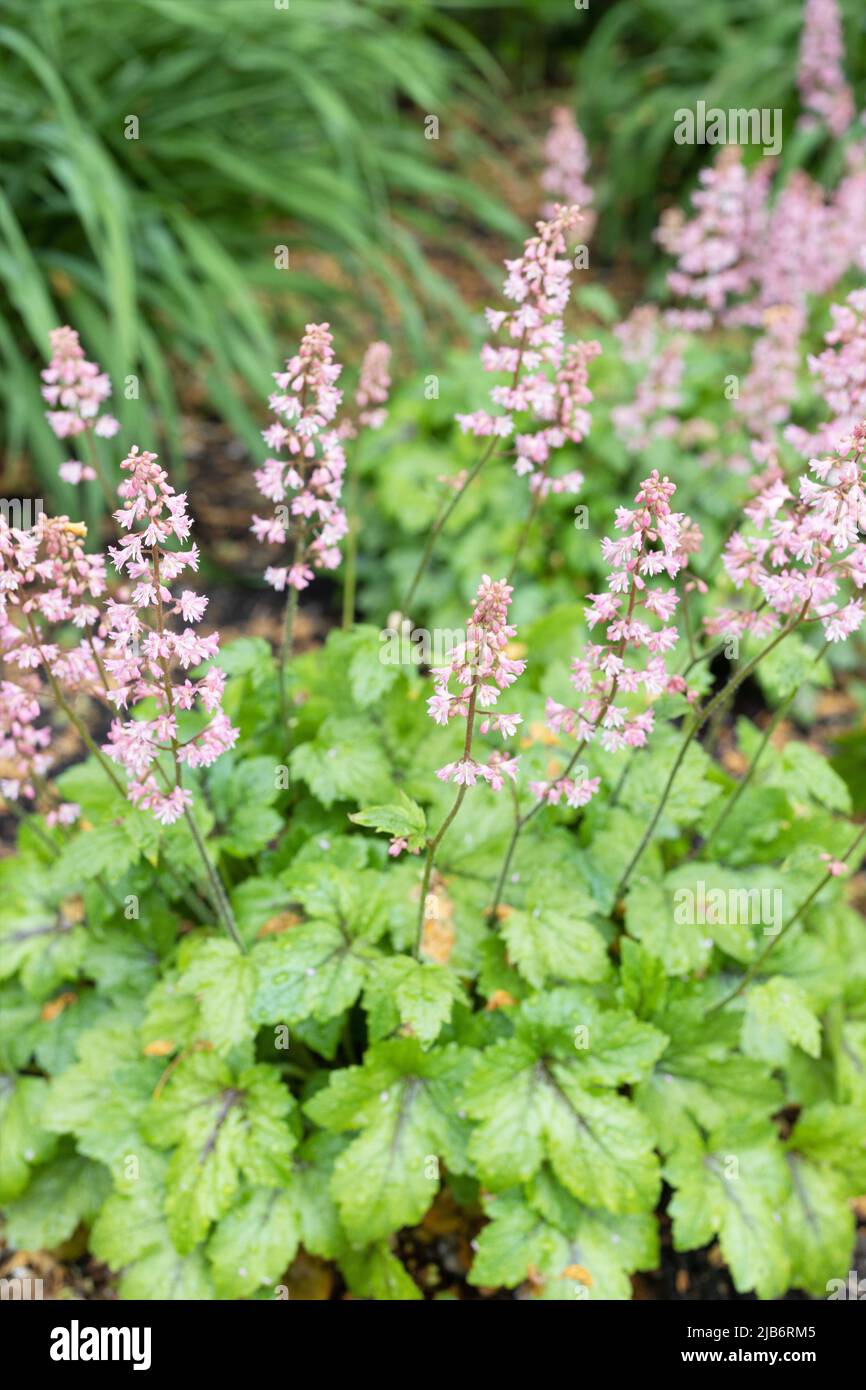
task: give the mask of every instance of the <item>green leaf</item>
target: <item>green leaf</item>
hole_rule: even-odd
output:
[[[594,814],[592,832],[592,852],[587,857],[587,872],[593,895],[602,909],[608,911],[613,909],[616,889],[644,833],[646,823],[622,808],[602,807]],[[660,857],[657,847],[652,843],[647,849],[641,862],[641,869],[648,876],[654,871]]]
[[[250,956],[242,954],[234,942],[221,938],[195,936],[185,939],[179,954],[178,990],[195,996],[199,1003],[203,1036],[210,1041],[218,1051],[224,1051],[254,1036],[256,1026],[252,1019],[251,1010],[256,987],[256,968]]]
[[[318,1131],[308,1137],[299,1150],[291,1190],[300,1227],[303,1246],[309,1252],[327,1259],[334,1259],[345,1249],[346,1239],[340,1222],[338,1209],[331,1190],[334,1163],[346,1144],[345,1136]]]
[[[255,972],[255,992],[252,1014],[253,1023],[291,1023],[312,1017],[322,1022],[339,1015],[354,1003],[360,994],[378,952],[363,941],[354,940],[338,927],[324,921],[313,921],[302,924],[256,946],[252,956]]]
[[[19,980],[15,979],[0,984],[0,1054],[3,1070],[10,1073],[27,1066],[33,1054],[42,1026],[40,1003],[27,993]]]
[[[589,921],[565,911],[548,909],[538,904],[529,911],[509,910],[501,928],[510,959],[530,984],[540,989],[549,978],[573,981],[601,981],[609,971],[609,963],[605,940]]]
[[[273,758],[265,756],[242,757],[231,754],[220,758],[214,765],[209,774],[208,787],[214,811],[219,820],[230,819],[233,811],[251,805],[264,807],[272,805],[279,793],[276,774],[278,767]]]
[[[488,1199],[485,1205],[491,1219],[478,1235],[472,1266],[467,1277],[474,1286],[514,1288],[524,1280],[530,1266],[540,1271],[551,1266],[565,1267],[567,1263],[567,1239],[528,1203],[519,1189],[512,1189]]]
[[[584,1298],[591,1301],[611,1299],[628,1300],[632,1295],[631,1282],[627,1275],[638,1269],[654,1269],[659,1261],[658,1225],[654,1212],[615,1216],[605,1211],[585,1209],[573,1200],[546,1168],[526,1188],[529,1203],[568,1238],[567,1262],[568,1278],[562,1268],[550,1271],[556,1275],[544,1292],[546,1298]]]
[[[749,864],[772,857],[777,859],[779,841],[791,824],[793,813],[788,795],[779,788],[749,785],[743,792],[713,839],[713,847],[716,857],[728,864]],[[708,830],[715,821],[717,810],[713,807],[703,827]]]
[[[866,1191],[866,1113],[861,1106],[844,1106],[826,1102],[810,1106],[800,1114],[788,1141],[790,1150],[816,1163],[833,1167],[844,1176],[850,1194],[854,1195]]]
[[[658,1148],[668,1154],[681,1142],[692,1138],[698,1126],[707,1130],[720,1126],[727,1120],[764,1118],[780,1107],[784,1098],[781,1088],[770,1074],[766,1065],[737,1054],[719,1055],[716,1049],[702,1047],[699,1037],[691,1045],[686,1041],[673,1044],[658,1065],[652,1077],[635,1090],[635,1101],[653,1125]]]
[[[360,1251],[345,1251],[340,1257],[339,1263],[350,1291],[355,1297],[381,1301],[416,1301],[422,1299],[421,1291],[397,1256],[390,1250],[383,1240]]]
[[[600,1082],[614,1084],[646,1075],[667,1040],[654,1029],[616,1012],[606,1015],[587,1001],[570,1003],[573,992],[562,990],[520,1008],[517,1037],[490,1046],[476,1063],[465,1088],[464,1103],[467,1113],[480,1122],[468,1148],[482,1182],[495,1191],[530,1179],[547,1159],[561,1183],[584,1203],[618,1212],[638,1211],[652,1205],[659,1189],[659,1172],[649,1125],[631,1102],[613,1092],[599,1093],[593,1088]]]
[[[283,826],[283,818],[273,807],[254,805],[242,805],[234,810],[225,834],[218,836],[219,847],[226,852],[239,858],[252,857],[280,836]]]
[[[369,807],[359,812],[350,814],[350,821],[364,827],[370,828],[393,837],[401,837],[406,839],[410,851],[420,850],[424,844],[426,833],[426,818],[424,810],[401,790],[398,794],[399,802]]]
[[[219,1222],[208,1243],[207,1251],[218,1296],[224,1298],[247,1298],[263,1285],[274,1285],[294,1257],[299,1243],[299,1228],[291,1193],[286,1191],[257,1189],[244,1194],[236,1206]]]
[[[236,639],[220,648],[217,663],[229,676],[255,675],[261,679],[268,678],[273,674],[273,656],[270,644],[263,637],[244,637]]]
[[[623,936],[620,941],[621,970],[620,975],[620,987],[624,1004],[640,1018],[651,1018],[661,1010],[667,994],[667,978],[663,963],[655,956],[627,936]]]
[[[253,876],[235,886],[230,893],[230,900],[241,935],[245,942],[251,941],[268,919],[287,909],[291,897],[284,885],[276,879]]]
[[[466,1000],[458,978],[448,967],[431,963],[422,963],[404,955],[377,959],[371,966],[364,989],[364,1007],[368,1012],[371,1037],[376,1040],[394,1031],[398,1024],[404,1024],[426,1046],[433,1042],[449,1019],[455,1002]]]
[[[742,1038],[743,1050],[750,1056],[777,1063],[785,1063],[788,1043],[801,1047],[809,1056],[818,1057],[821,1052],[821,1024],[810,1005],[809,997],[805,989],[794,980],[777,975],[763,984],[752,986],[747,995]]]
[[[844,1178],[832,1169],[815,1164],[793,1152],[787,1155],[791,1181],[791,1191],[782,1209],[782,1218],[790,1267],[789,1281],[792,1287],[802,1288],[816,1297],[826,1297],[830,1280],[845,1276],[853,1264],[856,1224]]]
[[[833,769],[825,757],[807,744],[796,740],[790,740],[782,750],[780,762],[782,776],[778,779],[794,801],[801,801],[805,796],[824,805],[832,811],[850,815],[852,808],[851,794],[845,782]]]
[[[778,1298],[789,1285],[789,1261],[780,1207],[790,1189],[781,1148],[771,1128],[752,1126],[710,1136],[705,1145],[696,1140],[679,1146],[668,1161],[664,1175],[676,1190],[670,1204],[676,1250],[688,1250],[706,1244],[717,1234],[737,1292],[756,1291],[761,1298]]]
[[[214,1290],[207,1263],[200,1249],[183,1256],[176,1250],[161,1212],[165,1198],[164,1184],[165,1162],[151,1151],[146,1151],[139,1175],[128,1183],[127,1189],[109,1195],[95,1220],[90,1237],[90,1248],[95,1257],[120,1273],[119,1292],[123,1300],[205,1301],[214,1299]]]
[[[281,815],[271,807],[280,792],[277,777],[278,766],[273,758],[264,756],[244,757],[230,755],[219,759],[209,774],[208,789],[212,805],[220,826],[218,848],[238,857],[252,856],[280,835],[283,823]]]
[[[516,1287],[532,1269],[534,1280],[540,1275],[544,1281],[541,1296],[546,1299],[629,1300],[633,1294],[629,1274],[637,1268],[653,1269],[658,1261],[658,1228],[653,1213],[614,1216],[579,1205],[544,1168],[526,1190],[513,1189],[486,1199],[485,1208],[491,1219],[477,1238],[475,1258],[468,1279],[473,1285]]]
[[[350,640],[355,649],[349,665],[349,683],[354,703],[362,708],[378,703],[382,697],[393,685],[399,674],[399,668],[382,661],[383,650],[379,628],[357,625],[351,634]]]
[[[671,837],[678,827],[694,824],[707,806],[719,796],[720,787],[706,775],[712,766],[709,757],[700,745],[693,741],[689,746],[673,785],[657,830],[659,837]],[[659,731],[660,737],[655,737],[643,754],[632,763],[624,793],[624,800],[630,815],[646,822],[658,806],[659,789],[664,786],[679,750],[680,736],[673,731]]]
[[[89,879],[101,875],[111,882],[116,882],[140,857],[141,849],[135,838],[130,837],[125,821],[120,824],[112,823],[77,833],[62,849],[56,872],[72,881]],[[158,826],[152,837],[152,848],[156,846],[158,839]]]
[[[785,639],[762,659],[756,671],[757,679],[772,704],[777,705],[793,690],[810,681],[817,685],[828,685],[833,678],[825,658],[816,662],[814,652],[798,633],[789,633]]]
[[[755,929],[761,926],[778,928],[783,892],[778,875],[731,870],[708,863],[693,863],[674,870],[661,882],[637,880],[626,895],[626,917],[629,933],[663,963],[667,975],[681,975],[705,969],[715,945],[742,963],[748,963],[756,954]]]
[[[52,1080],[48,1126],[60,1133],[74,1134],[80,1152],[104,1163],[114,1171],[125,1155],[138,1152],[142,1144],[141,1123],[163,1065],[158,1060],[142,1057],[134,1021],[117,1010],[79,1037],[77,1044],[78,1061]],[[107,1095],[111,1096],[111,1105],[104,1103]]]
[[[109,1175],[102,1165],[78,1156],[64,1156],[56,1159],[37,1171],[26,1193],[6,1206],[6,1238],[12,1246],[22,1250],[51,1250],[71,1237],[80,1223],[92,1220],[110,1189]]]
[[[85,973],[96,982],[102,990],[110,994],[125,986],[133,986],[138,994],[156,981],[155,955],[145,944],[131,936],[127,929],[112,929],[89,933],[84,958]]]
[[[185,1255],[205,1237],[212,1222],[220,1219],[230,1208],[243,1175],[252,1185],[279,1185],[291,1177],[291,1154],[297,1138],[289,1119],[295,1103],[273,1068],[258,1064],[234,1074],[215,1054],[195,1054],[180,1065],[151,1106],[145,1121],[145,1135],[160,1148],[176,1145],[167,1172],[165,1211],[176,1250]]]
[[[42,870],[31,864],[13,878],[0,872],[0,978],[9,978],[17,971],[25,988],[37,998],[43,998],[64,982],[76,978],[88,939],[81,922],[80,899],[59,902]]]
[[[0,1202],[5,1203],[18,1197],[26,1189],[32,1166],[45,1162],[53,1154],[57,1139],[44,1126],[44,1114],[48,1088],[47,1080],[39,1077],[10,1075],[2,1074],[0,1078]]]
[[[866,1103],[866,1020],[846,1019],[839,1028],[838,1039],[834,1039],[836,1046],[836,1053],[835,1057],[840,1099],[844,1101],[857,1101],[862,1108]]]
[[[324,721],[314,740],[295,748],[290,757],[290,769],[293,776],[306,783],[317,800],[327,808],[339,800],[362,802],[377,796],[386,797],[390,787],[390,770],[388,761],[380,745],[378,733],[372,721],[360,718],[339,718],[331,716]]]
[[[86,761],[73,764],[53,780],[65,799],[79,804],[84,818],[98,824],[123,816],[131,809],[122,791],[107,778],[103,767],[96,758],[90,757]]]
[[[347,836],[341,841],[320,840],[308,848],[315,857],[307,858],[301,853],[283,876],[286,886],[311,918],[322,918],[338,926],[354,939],[363,938],[371,942],[379,940],[387,929],[388,921],[381,873],[359,868],[365,860],[366,847],[358,837]],[[339,858],[341,851],[352,856],[347,866]]]
[[[456,1089],[466,1072],[466,1059],[454,1046],[424,1053],[416,1040],[400,1039],[374,1045],[369,1050],[362,1066],[331,1073],[328,1086],[306,1103],[305,1111],[316,1123],[335,1131],[354,1129],[361,1131],[336,1159],[331,1187],[349,1238],[356,1244],[371,1243],[406,1225],[416,1224],[426,1212],[439,1185],[440,1160],[459,1173],[465,1165],[465,1128],[457,1113]]]
[[[143,1046],[156,1042],[171,1043],[179,1049],[195,1041],[200,1025],[200,1010],[195,997],[180,992],[177,987],[177,977],[173,972],[164,976],[149,994],[146,1001],[146,1014],[141,1026],[141,1039]]]

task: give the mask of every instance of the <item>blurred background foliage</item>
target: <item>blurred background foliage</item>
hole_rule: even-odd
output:
[[[270,374],[292,350],[305,320],[330,319],[345,361],[372,335],[385,335],[396,345],[395,376],[438,369],[445,340],[465,344],[487,288],[499,280],[502,255],[515,253],[537,211],[539,146],[554,101],[570,102],[589,141],[600,222],[593,245],[592,277],[616,287],[620,305],[639,294],[653,261],[652,231],[664,206],[684,199],[709,151],[672,142],[675,109],[690,104],[782,106],[790,132],[797,112],[794,79],[802,12],[801,0],[592,0],[584,11],[563,0],[289,0],[169,0],[4,0],[0,30],[0,347],[4,451],[11,476],[32,468],[31,480],[54,510],[79,506],[56,473],[65,452],[44,425],[38,378],[51,326],[69,321],[112,377],[122,441],[158,448],[182,478],[190,415],[223,424],[257,457]],[[848,79],[857,85],[866,71],[866,14],[859,0],[845,0]],[[801,135],[787,140],[783,160],[831,175],[826,149]],[[424,138],[429,115],[439,121],[439,139]],[[288,248],[289,271],[274,264],[279,246]],[[138,119],[138,139],[126,139],[130,115]],[[117,447],[98,442],[115,470]]]

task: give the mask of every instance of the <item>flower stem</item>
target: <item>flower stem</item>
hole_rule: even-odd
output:
[[[503,893],[509,869],[519,838],[527,824],[534,818],[546,803],[545,798],[541,797],[525,813],[516,820],[503,864],[499,874],[492,904],[487,913],[488,920],[494,924]],[[587,746],[587,740],[583,739],[575,750],[565,769],[553,781],[564,780],[569,776],[579,758]]]
[[[86,726],[67,701],[45,655],[40,636],[32,615],[28,613],[25,616],[32,639],[39,652],[44,670],[57,706],[65,715],[76,730],[91,753],[97,760],[121,796],[126,797],[126,791],[108,760],[93,740]]]
[[[57,847],[37,821],[36,813],[29,813],[16,801],[10,799],[5,801],[5,808],[11,814],[24,826],[29,827],[53,858],[57,858],[59,854]]]
[[[525,827],[547,802],[544,792],[526,813],[516,821],[504,862],[499,875],[492,905],[487,913],[488,921],[494,925],[510,865],[520,836]],[[619,685],[619,675],[614,675],[611,682],[611,688],[605,696],[594,722],[593,732],[602,726],[605,717],[616,696]],[[557,782],[569,777],[579,758],[591,740],[585,736],[579,743],[563,772],[550,780],[545,791]],[[629,592],[627,620],[631,619],[637,598],[637,587],[632,576]],[[623,636],[616,649],[617,656],[622,658],[628,638]]]
[[[110,515],[117,505],[117,499],[112,488],[105,475],[91,430],[83,431],[90,462],[96,474],[99,485]]]
[[[760,760],[775,730],[789,708],[797,692],[796,687],[777,708],[767,725],[753,757],[745,773],[725,803],[716,819],[701,843],[700,849],[701,855],[717,834],[753,778]]]
[[[401,611],[404,616],[408,615],[412,600],[429,562],[437,539],[462,497],[494,452],[498,436],[492,434],[487,445],[481,455],[448,502],[442,510],[431,528],[417,568],[409,589],[403,600]],[[526,348],[527,330],[523,329],[517,349],[517,358],[511,380],[511,389],[515,389],[519,380]]]
[[[775,730],[795,699],[799,687],[795,686],[789,694],[778,706],[767,726],[746,772],[724,805],[700,846],[700,852],[703,854],[707,846],[717,833],[751,781],[760,760]],[[824,655],[830,643],[826,642],[816,655],[813,664],[817,663]]]
[[[755,976],[774,948],[803,915],[833,876],[833,872],[829,868],[815,886],[801,902],[788,920],[744,973],[735,989],[707,1011],[710,1015],[725,1007],[737,997]],[[866,836],[866,824],[864,824],[840,858],[845,862],[854,854]]]
[[[281,722],[284,729],[288,722],[287,669],[292,659],[294,651],[295,626],[299,603],[299,590],[291,584],[284,614],[283,628],[278,667],[278,685]],[[303,551],[303,539],[300,535],[296,540],[292,567],[299,565]]]
[[[436,852],[446,833],[460,809],[468,788],[465,783],[458,788],[457,797],[434,837],[428,839],[421,893],[415,952],[416,957],[420,957],[425,921],[426,901]],[[471,756],[471,752],[477,693],[477,683],[473,682],[467,713],[467,723],[463,757],[467,761]]]
[[[348,631],[352,626],[354,621],[357,579],[358,543],[359,518],[358,513],[358,482],[357,471],[358,459],[353,457],[348,473],[347,482],[347,515],[348,527],[344,550],[344,578],[342,604],[342,629]]]
[[[401,613],[407,615],[418,586],[425,572],[438,538],[462,497],[492,455],[498,438],[492,435],[487,446],[475,464],[440,512],[431,528],[415,574],[401,605]]]
[[[541,499],[540,491],[536,490],[533,496],[530,508],[521,531],[509,571],[507,582],[511,584],[521,555],[540,507]]]
[[[651,839],[692,741],[703,726],[736,692],[739,687],[753,672],[764,658],[796,627],[804,613],[804,608],[793,621],[785,625],[769,643],[737,672],[730,679],[702,710],[698,711],[688,727],[653,815],[617,887],[615,896],[618,900],[622,895],[633,872]]]
[[[231,906],[218,873],[190,808],[184,808],[184,815],[200,857],[207,873],[216,912],[221,924],[235,943],[242,954],[246,954],[246,947],[240,935]]]

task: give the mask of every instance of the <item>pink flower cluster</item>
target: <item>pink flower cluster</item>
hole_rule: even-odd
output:
[[[663,247],[678,258],[677,268],[667,277],[674,292],[707,306],[713,318],[726,325],[759,327],[762,331],[753,346],[751,366],[736,407],[755,438],[770,438],[775,428],[788,420],[794,398],[809,296],[828,294],[853,267],[866,267],[866,148],[855,143],[847,152],[847,173],[829,193],[799,170],[777,191],[771,206],[772,161],[763,159],[752,172],[746,172],[739,149],[727,148],[701,176],[702,189],[692,199],[696,215],[687,221],[677,209],[666,214],[656,235]],[[864,413],[856,405],[852,411],[834,411],[845,418],[813,437],[795,430],[795,441],[805,454],[831,448]]]
[[[640,452],[655,438],[670,438],[679,427],[680,421],[674,413],[682,404],[681,382],[683,374],[686,339],[682,333],[665,334],[662,316],[654,305],[640,305],[613,331],[620,342],[624,360],[645,368],[631,401],[614,407],[611,413],[612,422],[619,438],[630,452]]]
[[[764,159],[751,171],[746,171],[739,148],[726,147],[711,167],[700,172],[701,189],[691,197],[696,214],[688,220],[678,208],[665,212],[656,236],[662,247],[677,258],[677,267],[667,277],[674,294],[703,303],[722,323],[760,325],[765,308],[783,303],[802,308],[808,295],[828,293],[852,267],[863,264],[864,246],[863,219],[866,214],[866,152],[857,145],[849,150],[847,174],[830,194],[799,170],[779,189],[771,207],[772,160]]]
[[[479,733],[497,732],[505,739],[512,737],[522,720],[521,714],[486,713],[496,706],[501,692],[511,686],[525,669],[525,662],[508,657],[506,649],[516,630],[508,622],[508,611],[513,590],[504,580],[494,581],[484,575],[479,586],[464,640],[448,651],[446,665],[432,669],[436,692],[427,700],[428,712],[436,724],[444,726],[457,717],[467,724],[463,757],[440,768],[435,775],[444,782],[454,781],[458,786],[471,786],[481,779],[495,791],[502,789],[505,776],[515,781],[518,759],[495,751],[483,765],[470,755],[475,720],[479,711],[484,711],[479,724]],[[456,692],[450,689],[452,678],[457,686]]]
[[[194,543],[188,550],[167,548],[167,542],[186,542],[192,526],[185,494],[177,494],[153,454],[133,448],[120,467],[130,475],[117,488],[123,504],[114,516],[125,534],[110,552],[119,573],[125,573],[133,586],[127,602],[108,601],[106,619],[110,644],[103,665],[113,682],[106,697],[118,709],[152,696],[158,711],[153,719],[114,720],[104,752],[130,772],[129,796],[133,803],[150,810],[165,825],[178,819],[192,802],[191,793],[180,784],[180,766],[208,766],[235,743],[238,734],[220,707],[225,677],[220,667],[211,666],[203,678],[175,680],[172,668],[178,665],[185,671],[215,657],[220,644],[217,632],[202,638],[189,625],[172,631],[165,620],[177,616],[186,624],[200,622],[208,600],[187,588],[173,595],[170,585],[185,571],[198,569],[198,551]],[[197,702],[210,719],[202,730],[180,742],[177,712],[192,710]],[[164,752],[171,756],[176,784],[160,788],[150,768]]]
[[[64,517],[49,519],[42,512],[30,530],[12,528],[0,517],[0,653],[10,676],[3,680],[0,695],[0,790],[8,800],[23,798],[33,802],[41,792],[48,823],[70,824],[78,815],[77,805],[60,802],[44,779],[53,763],[51,727],[40,724],[42,687],[40,673],[71,692],[91,689],[97,677],[95,654],[101,644],[94,634],[100,615],[96,601],[106,588],[103,557],[85,554],[81,542],[86,528]],[[87,634],[79,644],[62,647],[52,638],[57,624],[72,625]]]
[[[49,424],[58,439],[73,438],[89,430],[102,437],[113,437],[119,429],[119,422],[110,414],[100,414],[102,404],[111,394],[111,384],[108,376],[96,364],[86,359],[76,331],[66,325],[53,330],[50,335],[52,355],[48,367],[42,371],[42,396],[52,408],[45,413]],[[95,469],[76,460],[70,460],[60,465],[59,473],[65,482],[75,483],[96,477]]]
[[[584,210],[584,224],[581,231],[587,238],[591,235],[594,224],[594,214],[585,212],[593,200],[593,191],[587,181],[589,158],[586,141],[570,108],[558,105],[551,113],[551,125],[544,142],[543,151],[546,166],[541,175],[541,186],[552,198],[541,209],[542,218],[554,218],[559,205],[575,205]]]
[[[733,534],[724,551],[723,564],[737,589],[756,589],[764,603],[745,611],[724,610],[705,622],[710,633],[730,635],[750,631],[761,638],[779,627],[780,616],[797,622],[819,620],[827,642],[841,642],[860,628],[864,614],[861,598],[840,601],[838,595],[843,584],[862,590],[866,582],[866,546],[859,537],[866,521],[863,462],[866,451],[866,424],[859,424],[833,457],[810,459],[809,473],[800,477],[796,503],[781,473],[763,487],[744,511],[756,530],[754,535]]]
[[[550,729],[574,736],[582,749],[596,738],[607,751],[644,746],[655,722],[652,707],[637,711],[617,698],[634,695],[642,689],[650,701],[664,692],[690,695],[682,677],[668,673],[666,658],[678,642],[678,629],[671,621],[680,600],[674,587],[649,582],[661,574],[674,581],[702,541],[701,533],[686,515],[671,510],[670,500],[677,488],[654,469],[635,495],[635,508],[617,508],[615,524],[622,536],[602,540],[602,553],[611,570],[607,592],[588,595],[587,619],[590,629],[601,623],[606,630],[606,642],[586,645],[584,656],[573,661],[571,682],[583,698],[575,709],[548,698],[546,709]],[[537,797],[556,805],[563,798],[569,806],[584,806],[599,789],[600,778],[562,778],[530,784]],[[630,654],[643,650],[648,655],[643,665],[628,659]]]
[[[802,307],[809,295],[826,293],[845,272],[851,262],[850,229],[841,236],[832,199],[828,199],[824,189],[801,171],[795,171],[780,190],[768,215],[759,258],[754,267],[759,304],[754,309],[755,318],[759,307],[784,304]]]
[[[850,435],[856,424],[866,418],[866,289],[851,292],[844,305],[831,305],[832,328],[825,334],[826,350],[808,358],[809,369],[818,380],[820,392],[831,418],[813,435],[793,425],[786,432],[786,438],[805,456],[813,452],[831,451]]]
[[[587,363],[601,351],[597,342],[580,343],[565,349],[563,315],[568,301],[573,267],[568,255],[567,235],[582,221],[578,207],[557,208],[551,220],[537,223],[537,235],[526,241],[522,257],[505,262],[508,273],[502,294],[517,306],[510,311],[486,309],[486,319],[492,331],[507,338],[504,344],[485,343],[480,356],[486,372],[509,374],[510,382],[492,387],[490,398],[501,414],[480,411],[456,416],[462,430],[478,437],[510,438],[515,432],[514,414],[528,415],[543,425],[539,431],[518,433],[515,438],[516,472],[530,477],[530,486],[544,492],[578,492],[584,477],[576,470],[554,479],[548,473],[551,452],[569,441],[579,443],[589,431]]]
[[[767,187],[772,172],[769,160],[762,160],[751,172],[745,168],[739,148],[725,146],[712,166],[701,171],[699,189],[691,196],[696,215],[687,220],[680,209],[670,209],[663,216],[655,237],[666,252],[677,258],[677,268],[668,274],[668,284],[676,295],[698,301],[716,314],[723,310],[730,299],[747,295],[753,287],[757,273],[759,252],[767,222]]]
[[[801,338],[806,324],[803,309],[791,305],[779,304],[765,311],[763,333],[755,340],[750,368],[733,406],[756,439],[771,439],[778,426],[785,423],[790,415],[791,405],[797,394]]]
[[[346,461],[339,428],[333,424],[342,400],[342,392],[336,385],[343,367],[334,360],[333,341],[328,323],[307,325],[298,353],[286,362],[286,371],[273,374],[279,389],[268,398],[275,420],[263,433],[264,442],[277,454],[287,451],[288,458],[269,457],[255,473],[260,493],[276,505],[271,518],[252,517],[252,530],[260,542],[284,546],[291,535],[295,549],[289,565],[267,567],[264,578],[277,590],[306,588],[314,577],[314,570],[334,570],[340,562],[340,543],[348,530],[345,512],[340,505]],[[365,391],[373,404],[381,395],[383,378],[381,357],[369,369]]]
[[[586,407],[592,402],[593,394],[589,387],[589,363],[601,353],[601,345],[595,340],[581,340],[566,347],[563,360],[554,377],[553,422],[532,433],[518,434],[515,439],[517,455],[514,468],[518,476],[529,476],[529,489],[544,498],[550,494],[578,493],[585,477],[579,469],[557,476],[550,476],[552,453],[568,442],[579,443],[589,434],[591,418]]]
[[[40,795],[47,825],[71,825],[81,813],[77,803],[61,801],[55,789],[45,780],[55,760],[51,752],[52,732],[49,726],[36,723],[41,717],[38,677],[26,674],[17,682],[0,680],[0,794],[7,802],[26,801],[35,809]]]
[[[0,683],[0,795],[13,802],[21,798],[34,801],[36,794],[33,777],[43,777],[51,766],[52,758],[48,751],[52,737],[50,728],[36,724],[41,714],[39,701],[33,689],[29,690],[21,684],[3,679]]]
[[[388,344],[378,341],[370,344],[363,357],[355,400],[359,408],[358,422],[360,426],[375,430],[383,426],[387,417],[386,405],[389,397],[391,382],[389,373],[391,350]],[[347,433],[346,424],[354,436],[355,428],[347,421],[343,428],[344,438]]]
[[[853,97],[844,75],[843,60],[845,51],[840,14],[836,0],[806,0],[797,81],[803,107],[810,114],[801,121],[804,127],[824,122],[831,134],[837,137],[843,135],[852,122],[855,112]]]
[[[92,689],[98,675],[93,654],[101,644],[96,634],[101,615],[98,601],[106,590],[105,557],[85,552],[82,542],[87,530],[82,523],[71,522],[67,517],[50,518],[42,512],[30,530],[10,529],[4,522],[0,531],[0,600],[2,611],[4,661],[23,670],[45,669],[67,690]],[[60,624],[70,624],[86,634],[78,645],[62,647],[51,639],[51,629]],[[21,620],[14,624],[10,619],[13,612]]]

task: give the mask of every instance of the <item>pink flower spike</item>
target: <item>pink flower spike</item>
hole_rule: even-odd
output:
[[[608,592],[588,595],[587,624],[604,628],[606,641],[587,644],[583,654],[572,663],[572,683],[583,699],[572,709],[548,698],[546,705],[547,724],[555,733],[575,736],[579,751],[597,738],[606,751],[643,747],[653,727],[653,710],[635,710],[621,697],[642,694],[647,700],[659,695],[675,677],[666,671],[664,655],[676,646],[678,629],[664,625],[680,601],[672,588],[646,581],[657,574],[676,575],[700,543],[700,533],[687,516],[671,510],[675,484],[655,470],[640,485],[633,508],[618,508],[615,519],[616,528],[626,534],[602,540],[602,555],[613,570]],[[578,781],[560,778],[531,787],[539,798],[555,805],[564,796],[570,806],[583,806],[599,791],[599,778],[584,778]],[[638,659],[641,650],[647,654],[644,664]]]
[[[502,789],[504,777],[515,778],[517,762],[498,753],[493,753],[486,764],[480,764],[468,754],[479,710],[495,708],[502,690],[510,686],[523,671],[525,663],[507,656],[506,649],[516,630],[507,622],[512,590],[505,580],[495,581],[484,575],[479,585],[465,635],[447,654],[447,664],[431,670],[437,688],[427,701],[428,714],[437,725],[446,726],[454,719],[473,720],[467,731],[464,757],[439,769],[436,774],[441,781],[455,781],[458,786],[469,787],[484,779],[494,792]],[[521,714],[501,713],[479,718],[477,733],[499,732],[503,739],[512,737],[522,722]]]
[[[177,680],[176,665],[187,671],[217,657],[219,634],[199,635],[190,625],[177,632],[167,625],[168,616],[178,616],[187,624],[199,622],[207,606],[207,598],[186,588],[175,598],[169,585],[186,568],[197,568],[198,554],[194,546],[187,552],[167,549],[167,542],[187,539],[191,528],[186,495],[176,493],[154,454],[134,448],[120,466],[127,475],[117,490],[123,504],[116,515],[119,524],[130,533],[112,553],[117,570],[136,580],[127,605],[110,601],[107,607],[107,629],[110,642],[104,656],[104,668],[117,684],[108,693],[109,702],[122,709],[145,698],[156,699],[155,719],[113,721],[103,752],[130,773],[129,798],[167,825],[177,820],[192,803],[192,794],[179,784],[181,766],[207,767],[235,744],[238,733],[220,707],[225,677],[220,668],[212,668],[199,680]],[[175,710],[191,711],[198,702],[207,719],[204,729],[178,745]],[[163,753],[171,756],[177,786],[166,794],[148,770]]]
[[[57,438],[74,438],[88,431],[108,439],[118,432],[119,422],[110,415],[100,415],[101,405],[111,394],[111,384],[108,376],[95,364],[86,359],[77,332],[68,326],[53,329],[50,334],[51,356],[48,366],[42,372],[42,396],[51,408],[46,413],[46,419]],[[76,459],[60,465],[60,475],[64,481],[76,483],[96,476],[92,468],[81,464],[81,476],[75,477],[71,466]]]
[[[288,587],[302,592],[313,580],[317,571],[333,571],[340,563],[340,544],[350,529],[341,501],[346,462],[344,443],[358,433],[350,419],[337,419],[344,395],[337,385],[343,369],[335,360],[329,324],[308,324],[296,355],[287,361],[285,371],[274,374],[279,390],[268,398],[271,410],[279,417],[262,435],[275,457],[268,457],[254,475],[261,494],[276,507],[272,517],[253,516],[251,529],[261,543],[292,546],[292,562],[265,569],[265,580],[281,593]],[[378,429],[384,423],[390,382],[388,372],[390,349],[385,343],[372,343],[365,355],[355,399],[360,427]]]

